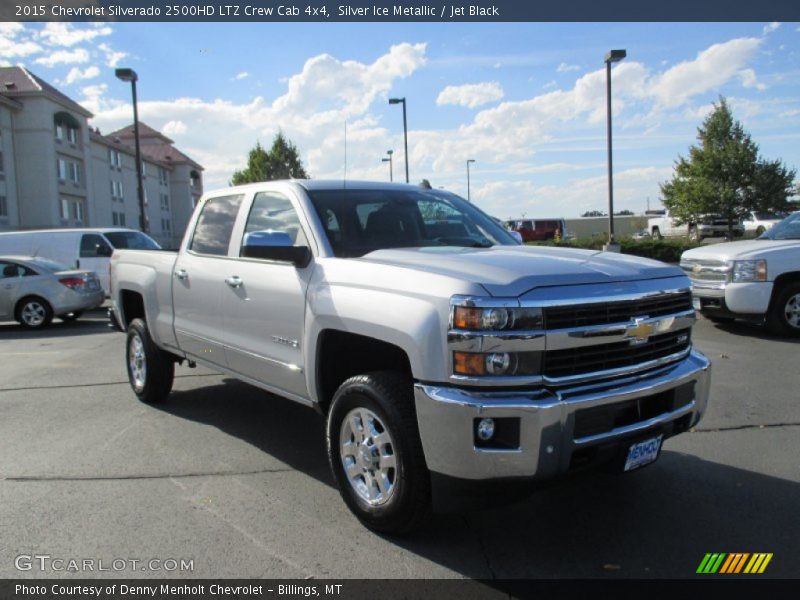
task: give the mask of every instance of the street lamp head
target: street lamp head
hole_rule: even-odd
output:
[[[476,162],[475,159],[467,159],[467,164],[471,163],[475,163]]]
[[[390,98],[389,100],[389,104],[396,104],[405,103],[405,97],[401,98]]]
[[[387,150],[387,154],[391,157],[393,155],[394,151],[395,150]]]
[[[605,63],[611,63],[618,62],[625,58],[626,58],[626,50],[622,49],[618,49],[614,50],[610,50],[605,56]]]
[[[127,68],[116,68],[115,73],[116,77],[122,81],[131,82],[137,81],[138,77],[136,73],[133,69]]]

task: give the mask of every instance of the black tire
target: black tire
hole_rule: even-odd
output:
[[[691,241],[698,242],[702,242],[702,236],[700,236],[698,228],[695,226],[690,226],[688,236]]]
[[[173,386],[175,362],[173,356],[157,347],[150,336],[146,322],[141,319],[134,319],[128,327],[126,341],[125,360],[130,384],[134,392],[141,401],[149,404],[162,402],[169,394]],[[140,353],[135,352],[138,347]]]
[[[60,319],[66,322],[74,321],[81,317],[84,311],[75,311],[70,313],[59,315]]]
[[[15,318],[22,326],[28,329],[41,329],[49,325],[53,318],[53,310],[49,303],[43,298],[36,296],[29,296],[22,299],[17,303],[15,311]]]
[[[426,466],[418,430],[414,403],[412,382],[398,373],[390,372],[374,372],[350,378],[341,385],[334,396],[327,418],[327,440],[328,456],[332,472],[344,501],[357,518],[368,528],[374,531],[389,534],[400,534],[418,528],[431,513],[430,476]],[[390,445],[396,466],[391,479],[392,491],[386,493],[387,499],[379,504],[371,503],[358,492],[346,472],[342,455],[342,437],[345,420],[353,410],[365,410],[377,419],[377,424],[389,433]],[[354,451],[350,465],[364,474],[354,476],[362,483],[363,491],[367,489],[367,469],[362,469]],[[352,437],[353,448],[370,447],[369,439],[360,444]],[[361,419],[362,430],[368,430]],[[383,490],[373,490],[382,495]]]
[[[785,285],[776,290],[766,320],[767,327],[773,334],[790,337],[800,337],[800,282],[793,282]]]
[[[658,240],[662,240],[663,239],[663,235],[661,234],[660,229],[659,227],[653,227],[652,230],[651,235],[654,239]]]

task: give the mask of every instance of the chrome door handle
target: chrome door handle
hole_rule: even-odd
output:
[[[225,283],[231,287],[236,288],[240,287],[243,283],[242,279],[238,276],[232,276],[225,279]]]
[[[187,271],[184,269],[180,269],[176,271],[175,270],[174,275],[175,277],[180,280],[184,280],[188,279],[189,275]]]

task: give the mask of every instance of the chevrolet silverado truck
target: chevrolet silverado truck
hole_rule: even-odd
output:
[[[800,213],[795,213],[764,232],[758,239],[705,246],[684,252],[680,264],[692,282],[695,306],[704,316],[713,321],[720,322],[742,319],[764,324],[777,335],[800,336]]]
[[[161,402],[170,393],[176,363],[200,364],[315,409],[326,418],[328,461],[345,503],[369,529],[397,533],[417,527],[431,510],[449,507],[443,499],[488,486],[500,497],[505,483],[543,481],[601,464],[627,472],[657,460],[664,439],[694,427],[705,411],[709,389],[710,362],[692,346],[694,315],[689,280],[678,267],[615,253],[522,246],[501,226],[470,203],[446,191],[396,184],[291,180],[248,185],[208,193],[199,201],[178,253],[117,250],[111,260],[112,301],[117,320],[127,330],[126,361],[131,387],[142,402]]]

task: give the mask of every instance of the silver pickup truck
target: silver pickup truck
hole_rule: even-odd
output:
[[[619,254],[521,245],[490,217],[452,193],[400,184],[310,181],[258,183],[207,193],[199,203],[178,253],[117,250],[111,260],[112,302],[117,321],[127,332],[127,367],[133,392],[144,402],[161,402],[171,391],[175,363],[201,364],[313,408],[326,417],[329,462],[345,503],[366,526],[381,532],[401,532],[418,526],[431,510],[488,488],[501,498],[506,484],[534,483],[602,464],[628,471],[657,460],[663,440],[695,426],[707,408],[710,362],[692,346],[691,329],[695,319],[689,281],[678,267]]]

